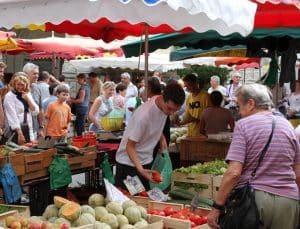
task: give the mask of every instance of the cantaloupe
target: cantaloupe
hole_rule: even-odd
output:
[[[58,210],[54,204],[50,204],[52,205],[48,205],[45,210],[42,216],[47,220],[48,219],[52,217],[57,217],[58,215]]]
[[[124,225],[119,229],[136,229],[135,226],[134,226],[130,224],[126,224]]]
[[[132,206],[136,206],[137,204],[132,200],[126,200],[128,201],[124,201],[122,205],[123,211],[125,211],[128,207]]]
[[[134,224],[135,228],[140,229],[140,228],[144,228],[144,227],[148,226],[148,222],[146,220],[142,219],[142,220],[137,222],[137,223]]]
[[[69,200],[59,196],[54,196],[54,197],[53,201],[54,199],[54,204],[58,209],[60,208],[65,204],[71,201],[69,201]]]
[[[124,214],[127,218],[128,219],[130,224],[134,224],[141,220],[141,213],[138,207],[134,206],[131,206],[126,209]]]
[[[141,213],[141,215],[143,219],[147,219],[148,218],[147,215],[147,211],[144,207],[140,206],[137,206]]]
[[[95,218],[95,210],[91,207],[88,205],[82,205],[81,208],[81,214],[86,213],[88,213],[94,216]]]
[[[103,223],[96,221],[94,224],[94,229],[111,229],[110,225],[109,225],[105,223]]]
[[[113,201],[111,202],[109,202],[106,206],[106,208],[108,212],[113,214],[116,215],[121,214],[123,213],[123,209],[121,203]]]
[[[91,195],[88,199],[88,205],[92,207],[93,208],[97,207],[98,206],[104,206],[105,204],[104,196],[98,193],[95,193]]]
[[[57,218],[53,223],[58,226],[61,226],[63,224],[67,224],[65,225],[71,226],[71,224],[67,219],[60,217],[61,218]]]
[[[71,221],[72,221],[76,220],[79,216],[81,212],[81,208],[79,204],[70,201],[70,202],[62,206],[59,211],[59,216],[62,217],[63,217]]]
[[[118,214],[120,215],[116,215],[118,222],[119,227],[120,227],[126,224],[129,224],[129,222],[126,216],[122,215]]]
[[[107,224],[110,225],[111,228],[113,229],[117,229],[118,227],[118,222],[117,218],[114,214],[110,213],[109,213],[102,218],[102,222]]]
[[[102,221],[102,217],[106,215],[107,213],[108,215],[108,212],[106,208],[102,206],[98,207],[95,207],[95,217],[97,221]]]
[[[90,214],[88,213],[84,213],[82,214],[77,218],[75,222],[76,226],[81,226],[90,224],[94,224],[96,222],[95,218]]]

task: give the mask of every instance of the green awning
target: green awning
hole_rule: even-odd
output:
[[[203,33],[198,33],[194,32],[190,33],[179,33],[165,34],[154,36],[149,39],[149,52],[152,52],[160,48],[167,48],[173,45],[174,46],[184,47],[207,50],[217,47],[219,48],[227,45],[232,46],[240,45],[244,45],[248,48],[258,49],[263,47],[264,48],[272,49],[283,50],[288,46],[289,40],[293,39],[297,39],[296,45],[296,49],[300,50],[300,28],[277,28],[275,29],[255,29],[251,34],[246,37],[242,37],[239,33],[234,33],[230,35],[226,36],[221,36],[215,31],[210,31]],[[125,45],[121,46],[126,57],[135,56],[139,55],[140,46],[142,42],[142,54],[144,51],[143,41],[139,41],[132,42]]]
[[[237,57],[245,57],[247,49],[248,48],[244,45],[239,45],[235,46],[225,46],[221,48],[215,47],[209,50],[200,49],[188,48],[180,48],[171,52],[170,55],[170,61],[176,61],[194,57],[215,56],[224,56],[228,57],[232,56]]]

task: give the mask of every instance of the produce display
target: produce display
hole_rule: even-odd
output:
[[[173,143],[180,143],[182,139],[184,139],[187,135],[187,127],[181,127],[179,128],[170,128],[170,142]]]
[[[216,161],[209,162],[203,163],[205,164],[200,163],[187,167],[182,167],[175,170],[173,171],[187,174],[191,173],[202,174],[223,175],[227,169],[227,163],[223,160],[214,160]]]
[[[201,216],[190,211],[190,209],[186,208],[184,208],[178,211],[176,211],[171,207],[166,207],[162,210],[154,209],[148,209],[148,214],[155,215],[163,216],[167,216],[173,218],[183,220],[188,220],[191,222],[191,226],[194,227],[198,226],[199,225],[206,224],[207,222],[207,217],[205,216]]]
[[[147,218],[147,210],[143,207],[137,205],[134,201],[130,200],[126,201],[122,204],[118,202],[113,202],[105,201],[105,197],[100,194],[96,193],[89,196],[88,205],[82,205],[58,196],[54,196],[54,204],[48,205],[45,210],[42,216],[33,216],[28,219],[23,217],[13,216],[9,216],[5,219],[5,223],[8,228],[12,228],[19,229],[23,228],[36,229],[52,229],[56,228],[65,229],[73,227],[78,227],[93,224],[95,229],[111,229],[141,228],[148,225]]]

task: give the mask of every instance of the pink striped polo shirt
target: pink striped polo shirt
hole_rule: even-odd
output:
[[[275,116],[276,122],[273,137],[254,179],[250,181],[251,186],[255,189],[298,200],[299,198],[299,193],[297,185],[295,181],[296,177],[294,172],[292,166],[300,163],[300,150],[299,142],[291,125],[287,120],[279,116]],[[258,161],[259,155],[267,141],[271,132],[272,124],[272,112],[262,112],[246,117],[240,120],[235,127],[232,141],[226,159],[228,161],[238,161],[243,163],[243,171],[237,186],[246,183],[249,179]]]

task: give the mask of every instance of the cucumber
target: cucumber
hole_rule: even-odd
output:
[[[7,142],[6,141],[6,145],[12,148],[20,148],[21,146],[11,141]]]
[[[170,197],[174,198],[175,199],[191,200],[193,199],[194,195],[191,193],[189,191],[177,188],[175,189],[170,191],[169,193]]]
[[[207,206],[212,207],[213,203],[213,199],[212,201],[211,199],[201,196],[198,197],[199,205],[203,205]]]

